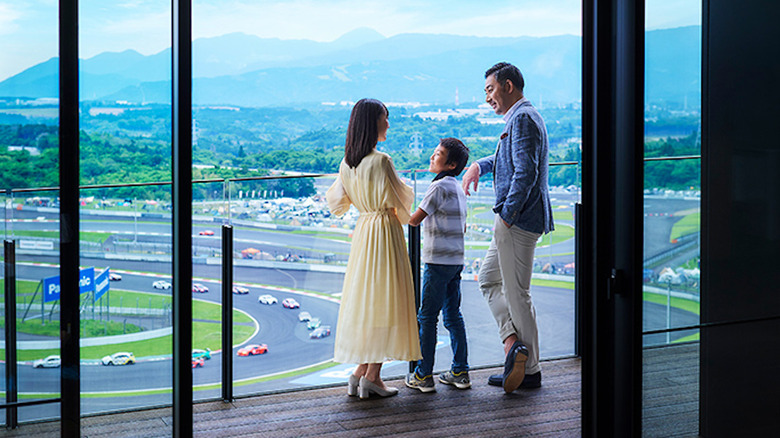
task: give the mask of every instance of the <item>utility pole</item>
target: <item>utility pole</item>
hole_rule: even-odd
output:
[[[134,220],[134,244],[136,244],[136,246],[138,242],[137,239],[138,235],[137,224],[137,198],[134,197],[133,202],[134,212],[133,216]]]

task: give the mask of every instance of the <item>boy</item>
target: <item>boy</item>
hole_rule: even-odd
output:
[[[471,388],[468,372],[466,331],[461,312],[460,276],[464,261],[464,237],[467,213],[465,194],[455,177],[461,173],[468,161],[469,150],[460,140],[453,138],[443,138],[430,159],[429,171],[436,174],[419,207],[410,218],[409,225],[416,226],[424,220],[424,242],[422,258],[425,265],[421,301],[418,318],[422,360],[418,361],[415,371],[409,374],[405,380],[406,386],[425,392],[436,391],[432,375],[437,339],[438,314],[442,310],[444,327],[449,331],[453,358],[451,370],[439,375],[439,382],[463,389]]]

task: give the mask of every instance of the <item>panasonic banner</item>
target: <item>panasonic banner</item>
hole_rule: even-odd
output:
[[[60,276],[55,276],[42,279],[43,285],[43,292],[44,302],[48,302],[52,301],[59,300],[60,296]]]
[[[109,268],[107,268],[95,278],[94,285],[95,283],[95,291],[93,301],[99,300],[105,293],[109,291],[110,287],[109,274]]]
[[[60,299],[60,276],[54,276],[42,279],[44,302],[56,301]],[[95,287],[94,266],[80,270],[79,276],[79,294],[95,291]]]

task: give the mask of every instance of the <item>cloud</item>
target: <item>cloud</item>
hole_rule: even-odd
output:
[[[653,30],[685,26],[702,24],[702,5],[700,0],[655,0],[652,2],[648,2],[646,8],[646,17],[645,21],[647,30]]]
[[[462,14],[448,22],[434,23],[422,26],[425,32],[436,33],[450,33],[490,37],[547,36],[567,34],[581,35],[581,14],[578,2],[571,8],[554,8],[539,6],[524,8],[501,10],[491,10],[487,13],[479,14]]]
[[[580,0],[560,0],[541,3],[533,1],[501,0],[492,2],[486,6],[481,2],[450,0],[435,0],[426,2],[398,0],[392,2],[372,0],[334,0],[330,1],[302,0],[263,2],[244,0],[197,1],[193,6],[193,31],[196,37],[209,37],[231,32],[242,32],[263,37],[275,37],[285,39],[309,39],[317,41],[332,41],[350,30],[360,27],[370,27],[387,36],[403,33],[442,33],[484,36],[518,36],[523,35],[539,36],[580,33]]]
[[[395,10],[398,6],[376,1],[342,0],[332,1],[296,0],[280,2],[263,2],[235,0],[204,3],[194,3],[193,8],[193,33],[195,37],[209,37],[234,32],[241,32],[267,38],[274,37],[284,39],[308,39],[318,41],[331,41],[356,27],[370,27],[380,31],[388,27],[386,23],[399,21],[399,15]]]
[[[134,49],[146,55],[156,53],[170,46],[171,42],[171,7],[166,3],[138,0],[119,3],[105,2],[101,6],[82,9],[80,27],[80,57],[87,58],[106,51],[118,52],[128,49]]]
[[[324,42],[331,41],[356,28],[369,27],[388,37],[404,33],[430,33],[496,37],[543,36],[566,34],[581,35],[581,0],[493,0],[489,2],[464,0],[304,0],[193,0],[193,38],[210,37],[239,32],[266,38],[305,39]],[[119,0],[113,3],[102,0],[80,0],[80,57],[86,58],[108,51],[136,50],[149,56],[171,46],[171,8],[169,2],[154,0]],[[23,2],[0,0],[0,47],[17,49],[0,51],[0,76],[7,75],[21,66],[42,61],[56,55],[57,37],[57,0],[30,0]],[[647,5],[646,21],[648,30],[701,23],[701,0],[654,0]]]
[[[57,33],[57,18],[58,14],[56,0],[31,0],[23,2],[0,1],[0,57],[0,80],[3,80],[51,57],[56,56],[58,44]]]
[[[13,5],[11,3],[0,3],[0,35],[11,35],[18,32],[20,26],[18,22],[22,16],[22,12]]]
[[[117,7],[129,10],[133,9],[146,8],[150,8],[148,7],[154,8],[155,4],[144,0],[127,0],[125,1],[116,3]],[[160,2],[155,5],[160,6]],[[167,3],[165,7],[168,7]]]

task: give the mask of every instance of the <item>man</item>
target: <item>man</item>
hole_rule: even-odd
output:
[[[485,75],[486,101],[498,115],[503,115],[506,123],[494,155],[482,158],[470,166],[463,178],[463,189],[468,196],[470,185],[476,192],[479,176],[493,172],[496,197],[494,235],[478,275],[479,286],[497,322],[506,357],[503,375],[491,375],[488,384],[502,386],[507,394],[520,387],[535,388],[541,387],[541,369],[539,363],[539,346],[536,316],[530,293],[530,285],[536,244],[540,236],[553,230],[552,211],[549,198],[548,179],[548,143],[546,127],[539,113],[523,95],[524,80],[518,68],[508,63],[501,62],[488,69]]]

